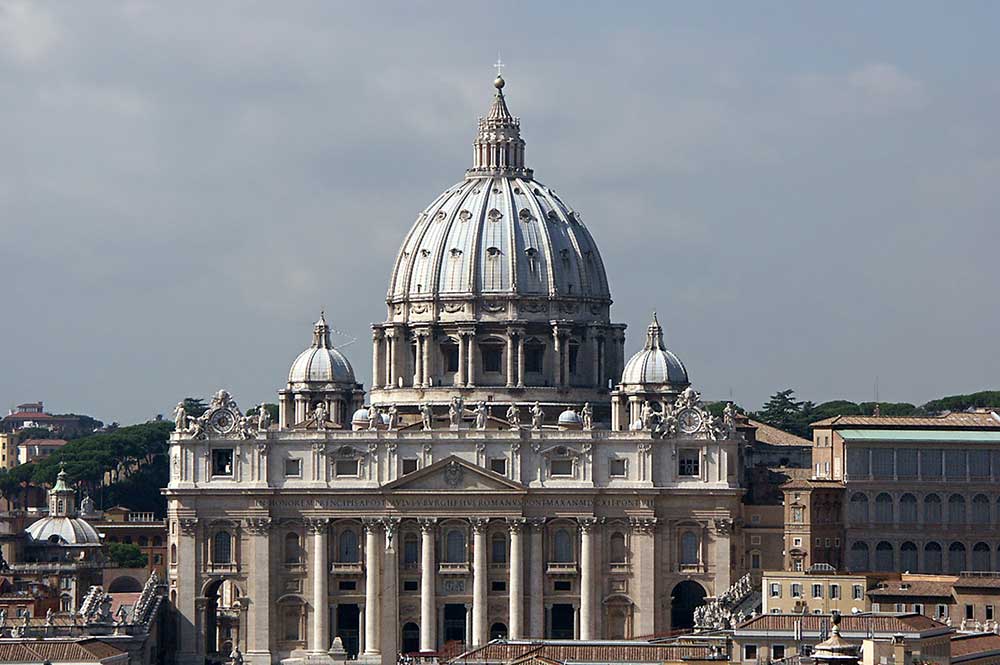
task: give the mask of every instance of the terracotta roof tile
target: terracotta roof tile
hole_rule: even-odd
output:
[[[920,614],[859,614],[842,616],[840,626],[842,633],[904,633],[921,632],[938,628],[948,628],[945,624]],[[802,630],[808,632],[819,632],[824,626],[830,627],[831,615],[765,614],[748,620],[737,627],[737,634],[743,631],[794,631],[796,622],[801,622]]]
[[[747,418],[747,422],[757,429],[755,436],[757,440],[767,444],[779,446],[798,446],[811,447],[812,443],[810,440],[800,437],[762,422]]]
[[[962,412],[960,413],[950,413],[940,416],[927,416],[923,417],[905,416],[836,416],[811,423],[811,427],[839,426],[860,426],[881,427],[948,428],[953,427],[1000,428],[1000,417],[994,412]]]
[[[709,648],[705,645],[662,644],[631,641],[605,641],[583,642],[578,641],[530,642],[523,641],[511,642],[498,640],[460,655],[449,662],[454,663],[479,662],[504,662],[534,657],[563,662],[568,661],[603,662],[659,662],[695,658],[708,658]]]
[[[1000,650],[1000,635],[992,633],[982,633],[980,634],[956,634],[951,639],[951,655],[953,660],[957,658],[972,658],[979,654]]]
[[[51,640],[23,642],[0,642],[0,662],[40,662],[48,660],[53,663],[64,662],[90,662],[99,663],[107,659],[123,655],[122,651],[108,644],[92,638],[81,640]]]

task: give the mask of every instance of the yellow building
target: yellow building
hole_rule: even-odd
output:
[[[868,590],[876,587],[879,581],[884,579],[885,575],[877,577],[872,575],[838,573],[828,566],[817,564],[810,572],[790,571],[766,571],[762,577],[762,594],[763,614],[830,614],[835,611],[845,614],[872,610]]]
[[[17,457],[18,459],[17,450],[19,435],[17,432],[4,432],[0,434],[0,469],[8,469],[12,468],[18,464]]]

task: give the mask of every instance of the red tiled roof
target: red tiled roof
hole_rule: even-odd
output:
[[[864,426],[898,428],[902,427],[927,428],[973,427],[978,428],[1000,428],[1000,416],[993,412],[961,412],[927,417],[905,416],[836,416],[811,423],[811,427],[842,426]]]
[[[32,446],[32,445],[60,447],[69,442],[63,439],[43,439],[33,438],[22,441],[17,445],[24,446]]]
[[[915,581],[897,580],[883,582],[882,586],[868,590],[868,596],[881,597],[951,597],[952,585],[946,581],[927,581],[919,580]]]
[[[50,640],[12,643],[5,642],[0,644],[0,662],[37,662],[50,661],[54,663],[61,662],[92,662],[99,663],[106,659],[125,654],[121,650],[93,638],[81,640]]]
[[[17,412],[6,415],[3,419],[26,419],[33,420],[50,419],[54,417],[50,414],[39,412]]]
[[[953,660],[957,658],[968,657],[974,657],[978,654],[1000,650],[1000,635],[992,633],[983,633],[979,634],[957,634],[951,637],[951,655]]]
[[[921,632],[938,628],[948,628],[945,624],[919,614],[848,614],[841,617],[840,629],[842,633],[904,633]],[[737,633],[744,631],[794,631],[796,622],[801,622],[802,631],[818,632],[825,626],[829,628],[831,615],[765,614],[745,621],[736,628]]]
[[[1000,588],[1000,576],[985,575],[981,576],[977,575],[960,575],[954,584],[955,587],[970,588]]]
[[[762,422],[747,418],[747,422],[757,430],[755,435],[758,441],[771,445],[784,446],[801,446],[808,447],[812,446],[812,442],[808,440]]]

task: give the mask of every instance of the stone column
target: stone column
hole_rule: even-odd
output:
[[[488,519],[472,519],[474,545],[473,558],[473,601],[472,624],[472,646],[479,646],[485,644],[488,640],[487,597],[487,590],[488,568],[486,553],[486,535]]]
[[[250,536],[251,561],[248,570],[248,582],[250,603],[249,610],[246,660],[253,665],[271,665],[270,643],[271,631],[271,612],[270,575],[271,569],[269,532],[271,527],[271,518],[252,518],[244,521],[244,525]]]
[[[380,623],[379,574],[380,570],[379,559],[379,541],[378,522],[371,520],[366,520],[364,526],[366,539],[365,548],[366,568],[365,566],[366,596],[365,600],[366,610],[365,635],[366,649],[364,653],[368,655],[377,655],[381,654],[380,633]]]
[[[474,387],[476,379],[478,364],[476,361],[477,356],[475,346],[475,331],[470,331],[467,338],[468,345],[467,356],[468,363],[467,378],[467,386]]]
[[[731,538],[732,520],[725,518],[715,520],[714,540],[715,552],[714,572],[716,589],[716,594],[720,594],[728,590],[732,582],[731,545]]]
[[[373,329],[373,339],[372,343],[373,349],[373,363],[372,386],[376,388],[383,385],[382,376],[382,371],[384,368],[384,363],[382,359],[382,346],[384,337],[381,329]]]
[[[291,424],[292,425],[303,422],[306,418],[308,413],[308,405],[304,396],[300,394],[296,394],[294,398],[295,407],[294,408],[294,417]]]
[[[595,591],[594,544],[596,525],[596,518],[579,518],[579,525],[581,536],[581,554],[580,559],[581,575],[580,598],[580,640],[595,640]]]
[[[517,387],[524,387],[525,363],[525,336],[523,332],[518,333],[517,382]]]
[[[508,631],[510,639],[522,639],[524,635],[523,622],[524,589],[523,574],[523,556],[522,529],[524,525],[524,518],[515,518],[508,521],[510,540],[509,573],[508,589],[509,597],[509,622]]]
[[[421,586],[420,651],[424,653],[436,651],[436,601],[435,586],[436,582],[435,567],[435,519],[430,519],[420,520],[421,538]]]
[[[395,349],[394,347],[395,335],[393,329],[389,329],[384,332],[385,340],[385,357],[384,388],[390,388],[394,387],[394,371],[393,373]]]
[[[557,327],[553,327],[553,346],[554,352],[553,373],[553,382],[556,387],[561,387],[563,384],[562,367],[563,369],[562,355],[563,355],[560,331]]]
[[[329,647],[328,609],[329,600],[328,585],[329,573],[327,535],[329,520],[324,518],[309,518],[307,522],[307,527],[312,539],[312,597],[313,613],[311,627],[308,637],[308,648],[311,653],[325,653]]]
[[[530,522],[530,585],[529,608],[530,628],[529,637],[541,639],[545,637],[546,617],[544,599],[544,578],[545,572],[543,547],[544,519],[535,519]]]
[[[431,347],[433,340],[433,336],[430,331],[426,331],[423,340],[423,367],[422,386],[428,387],[432,385],[432,380],[433,372]]]
[[[466,355],[466,336],[464,331],[460,331],[458,337],[458,369],[455,380],[455,385],[461,387],[466,385],[467,364]]]
[[[516,386],[515,365],[515,353],[514,334],[512,330],[507,330],[506,339],[506,387],[510,388]]]
[[[197,599],[200,595],[200,591],[197,587],[197,574],[199,554],[196,537],[198,530],[197,518],[181,518],[177,520],[179,531],[177,538],[177,567],[171,566],[170,575],[177,583],[177,603],[179,616],[178,645],[177,662],[183,664],[200,665],[204,660],[205,636],[199,633],[199,610]]]
[[[631,549],[635,579],[646,580],[638,587],[634,596],[636,603],[633,614],[632,635],[644,635],[656,632],[656,608],[661,589],[658,583],[655,550],[656,517],[642,518],[634,517],[630,519],[631,533]]]
[[[413,387],[421,387],[423,384],[424,367],[423,369],[423,345],[424,341],[422,333],[416,332],[414,334],[415,349],[414,358],[414,370],[412,378],[412,383]]]
[[[399,570],[398,550],[396,546],[399,518],[387,518],[382,521],[384,536],[384,545],[381,558],[382,563],[381,586],[381,620],[380,647],[384,661],[391,659],[393,664],[400,649],[400,639],[398,570]]]
[[[359,620],[358,624],[359,626],[359,646],[358,651],[359,655],[366,653],[367,646],[366,641],[366,608],[364,603],[358,604]]]

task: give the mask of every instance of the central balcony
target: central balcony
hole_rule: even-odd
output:
[[[450,575],[467,575],[470,571],[470,564],[466,562],[451,563],[443,562],[439,564],[439,574]]]
[[[364,565],[360,562],[333,562],[330,566],[330,572],[335,575],[361,575],[364,571]]]
[[[578,570],[577,562],[548,562],[546,571],[548,575],[559,575],[563,576],[570,575],[576,575]]]

